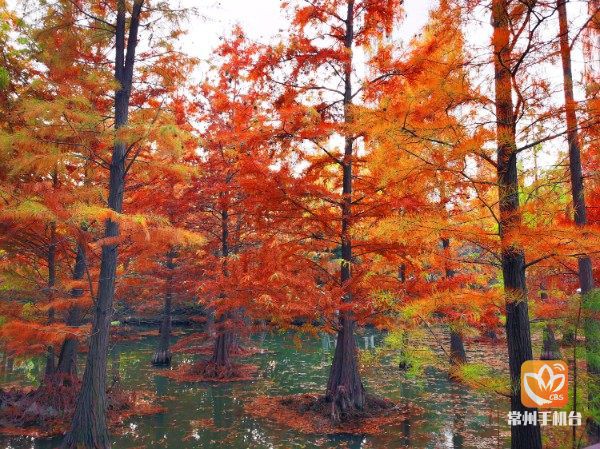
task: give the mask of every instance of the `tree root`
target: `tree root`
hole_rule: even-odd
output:
[[[166,351],[156,351],[152,359],[152,365],[157,366],[169,366],[171,363],[172,356],[170,351],[166,350]]]
[[[233,363],[222,365],[217,364],[211,361],[201,361],[193,364],[184,364],[172,370],[160,370],[157,374],[174,380],[180,382],[226,382],[249,381],[254,379],[258,370],[256,365],[237,364]]]
[[[41,386],[35,389],[25,387],[6,390],[0,390],[0,434],[16,436],[49,437],[62,435],[69,429],[81,383],[79,379],[67,374],[55,374],[46,378]],[[164,408],[156,405],[156,396],[149,392],[124,390],[120,388],[113,387],[108,392],[109,407],[108,412],[109,425],[113,428],[121,427],[124,420],[132,416],[153,414],[163,412]]]
[[[247,404],[245,408],[246,412],[255,417],[270,420],[282,426],[288,427],[308,434],[376,434],[384,432],[383,427],[391,425],[397,425],[407,419],[410,414],[419,413],[417,407],[407,404],[396,404],[386,399],[369,394],[365,395],[363,409],[346,408],[344,420],[338,420],[332,419],[332,399],[318,393],[297,395],[276,397],[260,397]]]

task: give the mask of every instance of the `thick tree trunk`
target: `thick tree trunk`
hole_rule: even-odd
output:
[[[576,103],[574,98],[571,62],[571,51],[566,4],[567,0],[557,0],[557,6],[559,18],[559,36],[563,74],[563,82],[565,102],[565,110],[569,151],[569,164],[574,216],[574,220],[577,226],[584,227],[587,223],[587,213],[585,201],[584,179],[582,169],[580,143],[578,133],[578,125],[576,111]],[[597,360],[600,353],[600,334],[596,320],[588,316],[590,311],[594,309],[591,292],[594,288],[592,264],[589,256],[585,255],[578,259],[578,275],[584,310],[586,315],[584,319],[584,331],[586,339],[587,363],[590,385],[597,385],[600,380],[600,364]],[[588,435],[592,443],[600,442],[600,423],[591,419],[588,428]],[[588,397],[590,410],[597,413],[600,409],[600,401],[593,392],[589,390]]]
[[[513,242],[513,235],[519,232],[521,217],[518,192],[518,180],[514,106],[513,107],[511,73],[512,61],[509,23],[508,0],[493,0],[492,13],[495,79],[495,99],[497,130],[497,177],[499,197],[500,219],[499,226],[502,250],[501,258],[506,304],[506,327],[511,385],[511,411],[533,411],[523,406],[521,402],[520,379],[522,362],[533,359],[530,331],[525,273],[525,259],[523,249]],[[511,449],[541,449],[541,434],[538,426],[511,426]]]
[[[213,351],[210,361],[219,367],[227,368],[231,366],[230,352],[233,336],[230,332],[224,331],[219,331],[218,335],[214,342]]]
[[[365,400],[365,391],[359,374],[357,358],[357,351],[354,335],[355,323],[351,312],[342,311],[339,315],[337,344],[327,386],[326,395],[327,400],[331,402],[331,418],[335,422],[350,418],[356,413],[364,410]],[[342,255],[341,278],[341,285],[347,290],[351,279],[352,249],[351,234],[353,161],[353,150],[355,138],[347,135],[345,139],[344,154],[342,165],[343,170],[341,220],[341,251]],[[352,48],[354,40],[354,0],[349,0],[347,4],[345,40],[344,44],[350,56],[344,67],[344,77],[345,85],[343,102],[344,106],[344,119],[346,123],[351,123],[352,91]],[[341,299],[347,303],[352,301],[352,291],[347,291]]]
[[[335,423],[350,418],[358,411],[363,410],[365,402],[365,391],[359,373],[357,359],[357,350],[353,332],[355,324],[345,311],[340,315],[338,336],[332,365],[327,386],[326,397],[331,403],[331,417]]]
[[[112,319],[118,251],[118,244],[112,243],[119,235],[119,224],[109,219],[105,223],[105,237],[111,242],[102,247],[98,289],[95,305],[89,349],[81,388],[78,398],[70,432],[66,436],[63,442],[63,447],[69,449],[81,447],[92,449],[107,449],[111,447],[106,418],[107,409],[106,384],[110,325]],[[117,17],[115,29],[115,77],[120,86],[115,93],[115,130],[119,129],[127,124],[138,33],[140,15],[144,0],[135,0],[133,6],[129,23],[129,37],[125,40],[126,22],[126,7],[125,0],[117,0]],[[117,140],[113,148],[110,169],[108,207],[117,212],[122,211],[125,176],[126,146],[124,142]]]
[[[152,365],[162,366],[166,366],[170,365],[172,356],[170,351],[171,325],[171,311],[172,307],[173,285],[174,253],[171,249],[167,255],[167,262],[166,266],[169,271],[166,281],[166,288],[162,321],[160,329],[159,344],[157,350],[154,355],[152,361]]]
[[[62,345],[56,370],[56,374],[67,375],[77,377],[77,363],[78,337],[71,336],[66,338]],[[86,267],[86,261],[85,250],[82,244],[78,244],[77,248],[75,265],[73,273],[73,280],[80,281],[84,278]],[[66,324],[73,327],[81,325],[82,313],[81,308],[75,303],[70,307],[67,318]],[[71,295],[76,302],[78,298],[83,296],[84,291],[80,288],[72,288]]]

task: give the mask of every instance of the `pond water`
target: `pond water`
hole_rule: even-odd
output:
[[[333,340],[326,335],[321,338],[302,337],[302,345],[291,334],[265,333],[253,337],[257,344],[270,352],[247,358],[245,362],[260,365],[260,377],[252,382],[223,384],[179,383],[157,375],[150,362],[157,338],[115,344],[111,351],[109,370],[119,370],[125,388],[152,390],[160,397],[167,411],[159,415],[130,419],[123,435],[114,436],[113,448],[118,449],[162,448],[169,449],[197,448],[216,449],[275,449],[308,448],[362,449],[421,448],[434,449],[507,448],[507,430],[504,417],[508,406],[496,398],[476,392],[449,380],[445,371],[429,369],[417,379],[409,378],[390,363],[364,372],[364,383],[369,390],[394,400],[407,399],[423,409],[422,415],[410,417],[399,426],[388,427],[383,436],[307,435],[247,416],[243,409],[245,403],[260,395],[279,395],[308,392],[320,392],[324,388],[333,351]],[[14,367],[13,372],[0,377],[3,383],[18,381],[33,384],[39,377],[42,363],[32,360]],[[54,449],[60,444],[59,440],[36,440],[29,438],[0,438],[0,447],[8,449]],[[380,333],[357,338],[362,348],[380,344],[382,339]],[[175,363],[190,361],[197,357],[175,355]]]

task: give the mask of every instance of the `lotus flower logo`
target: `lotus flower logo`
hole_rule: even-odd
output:
[[[528,361],[523,363],[521,370],[521,400],[523,404],[528,407],[557,408],[563,407],[568,402],[568,367],[564,361]]]

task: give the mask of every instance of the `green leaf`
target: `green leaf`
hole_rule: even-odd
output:
[[[0,67],[0,90],[3,90],[7,88],[9,84],[10,79],[9,74],[5,67]]]

